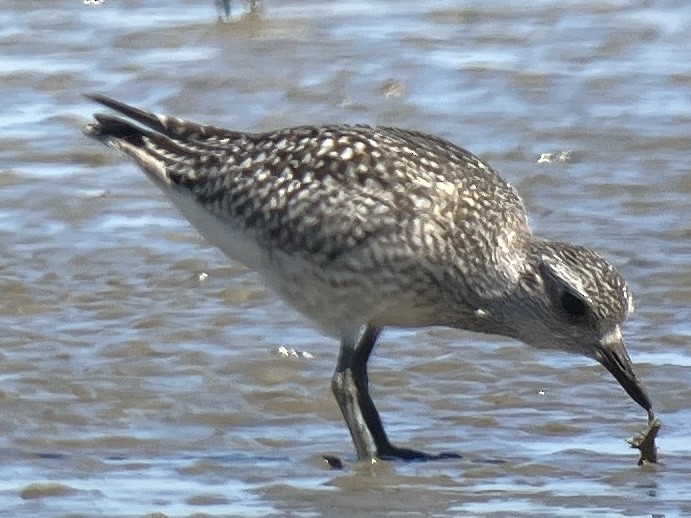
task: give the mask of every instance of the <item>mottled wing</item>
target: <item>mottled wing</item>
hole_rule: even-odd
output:
[[[270,133],[248,134],[194,124],[175,118],[155,115],[101,96],[90,97],[122,114],[128,119],[100,114],[88,129],[86,133],[130,155],[161,188],[189,192],[202,209],[235,227],[250,232],[262,248],[303,256],[313,263],[325,265],[356,255],[361,268],[380,268],[385,262],[389,267],[429,269],[435,277],[444,277],[443,269],[451,264],[471,274],[476,270],[490,270],[502,248],[513,246],[513,238],[527,229],[523,204],[513,189],[488,167],[470,153],[439,138],[408,130],[359,126],[296,127]]]

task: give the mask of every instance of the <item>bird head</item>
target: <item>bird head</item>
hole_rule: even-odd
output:
[[[621,327],[627,317],[633,310],[633,298],[625,281],[610,263],[588,248],[567,244],[535,240],[530,255],[530,266],[521,277],[520,289],[523,294],[520,321],[513,320],[516,337],[536,347],[564,350],[579,353],[595,359],[609,371],[632,398],[652,416],[652,404],[642,384],[634,372],[632,363],[623,341]]]

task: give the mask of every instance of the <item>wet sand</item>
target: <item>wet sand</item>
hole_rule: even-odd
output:
[[[0,12],[2,118],[0,126],[0,516],[397,516],[691,516],[691,447],[688,439],[691,351],[691,173],[687,164],[691,123],[690,8],[681,2],[567,6],[547,1],[522,5],[501,1],[459,8],[456,2],[267,2],[262,17],[245,17],[236,1],[230,23],[218,24],[213,2],[104,2],[97,6],[64,0],[32,5],[12,0]],[[593,247],[615,263],[633,287],[637,309],[623,331],[632,357],[664,424],[659,437],[660,465],[640,467],[626,439],[645,428],[645,415],[603,368],[586,359],[534,350],[511,340],[444,329],[386,331],[371,363],[372,391],[393,441],[418,449],[461,452],[463,459],[436,462],[359,464],[329,387],[338,347],[274,297],[255,275],[208,246],[137,169],[80,134],[95,108],[81,93],[98,91],[150,109],[251,132],[304,123],[353,122],[402,126],[439,134],[480,155],[516,186],[528,205],[536,233]],[[324,453],[342,458],[344,470],[331,470],[322,459]],[[280,347],[309,352],[314,358],[284,357]]]

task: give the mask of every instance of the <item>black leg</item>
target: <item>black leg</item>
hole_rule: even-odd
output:
[[[359,391],[354,379],[352,367],[355,350],[355,342],[353,337],[346,337],[342,341],[336,368],[332,380],[332,389],[350,432],[357,452],[358,459],[363,460],[374,459],[378,457],[378,453],[375,440],[371,433],[361,409]]]
[[[368,385],[367,362],[381,330],[368,325],[355,345],[353,340],[343,340],[336,371],[332,380],[332,388],[353,438],[359,460],[371,460],[377,458],[388,459],[425,460],[461,457],[456,454],[443,453],[438,455],[431,455],[411,449],[395,447],[390,443],[377,410],[369,394]]]

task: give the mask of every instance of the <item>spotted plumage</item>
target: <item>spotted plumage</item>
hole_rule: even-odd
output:
[[[361,458],[414,456],[420,452],[393,447],[388,440],[367,390],[366,361],[383,326],[412,327],[442,325],[513,337],[535,346],[577,352],[597,359],[612,373],[632,397],[652,414],[651,404],[633,370],[619,328],[634,306],[626,282],[607,261],[588,248],[536,238],[529,229],[525,208],[516,190],[473,154],[445,140],[416,131],[395,128],[341,125],[296,127],[265,133],[245,133],[197,124],[140,110],[103,96],[94,95],[90,98],[118,112],[119,116],[97,114],[85,133],[130,156],[205,236],[229,256],[258,271],[285,300],[343,343],[332,385]]]

